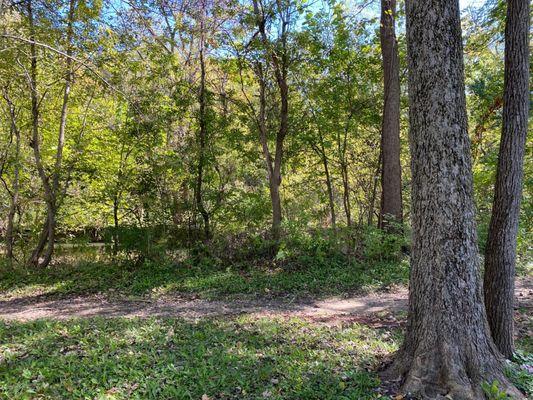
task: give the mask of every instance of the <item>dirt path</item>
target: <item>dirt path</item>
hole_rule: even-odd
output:
[[[271,299],[235,300],[185,300],[171,297],[167,297],[155,300],[138,300],[108,299],[103,296],[92,295],[52,300],[36,300],[20,299],[0,301],[0,319],[25,321],[43,318],[62,319],[97,316],[108,317],[179,317],[189,319],[241,314],[290,314],[297,316],[317,315],[326,316],[342,314],[367,314],[385,311],[399,311],[406,308],[406,290],[400,290],[393,293],[374,294],[363,297],[356,297],[347,299],[333,298],[317,301],[279,300]]]
[[[322,300],[273,299],[212,301],[206,300],[185,300],[174,297],[168,297],[155,300],[138,300],[110,299],[104,296],[91,295],[65,298],[64,299],[24,298],[0,301],[0,320],[27,321],[45,318],[56,319],[82,318],[95,316],[108,317],[179,317],[187,319],[196,319],[206,317],[216,317],[243,314],[298,316],[328,323],[349,319],[354,320],[363,319],[368,323],[373,315],[394,314],[407,309],[407,289],[397,289],[395,291],[348,298],[335,297]],[[518,282],[516,291],[517,305],[528,308],[533,308],[533,279]],[[383,317],[379,322],[383,324]]]

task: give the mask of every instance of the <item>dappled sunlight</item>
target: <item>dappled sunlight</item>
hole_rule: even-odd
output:
[[[214,396],[230,396],[255,398],[268,390],[271,398],[278,399],[324,398],[343,393],[350,398],[367,399],[376,398],[371,389],[379,383],[376,376],[368,370],[369,364],[377,361],[369,349],[363,346],[362,336],[372,342],[373,349],[394,350],[394,344],[380,333],[354,325],[345,329],[318,327],[298,319],[287,320],[246,317],[226,320],[209,320],[193,323],[164,319],[130,320],[96,319],[51,323],[2,324],[8,344],[2,347],[2,362],[0,366],[0,388],[9,396],[23,396],[29,392],[49,398],[56,396],[69,396],[73,398],[102,395],[110,391],[116,399],[176,396],[192,396],[199,399],[204,393]],[[25,357],[18,357],[23,348],[27,351]]]

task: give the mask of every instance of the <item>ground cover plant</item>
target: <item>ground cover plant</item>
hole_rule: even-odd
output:
[[[315,326],[298,319],[287,320],[267,318],[238,317],[230,320],[204,320],[195,322],[167,319],[95,319],[64,322],[41,321],[30,323],[2,323],[0,330],[3,340],[0,346],[0,394],[5,399],[58,398],[87,399],[260,399],[371,399],[380,397],[376,390],[379,381],[374,369],[379,363],[380,357],[396,349],[398,337],[386,331],[375,330],[359,325],[340,327]]]

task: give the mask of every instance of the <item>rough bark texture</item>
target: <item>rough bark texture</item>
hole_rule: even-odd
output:
[[[500,147],[493,208],[486,249],[485,262],[484,290],[487,315],[492,336],[501,353],[510,358],[514,352],[513,329],[514,275],[515,271],[516,244],[522,186],[524,151],[528,125],[529,99],[529,0],[508,0],[507,5],[507,15],[505,35],[505,71],[503,109],[503,126]]]
[[[412,244],[408,324],[404,342],[389,370],[384,374],[386,378],[401,378],[401,393],[410,393],[421,399],[442,399],[446,396],[455,400],[484,399],[481,382],[498,380],[502,389],[519,396],[519,392],[508,382],[502,371],[502,358],[491,339],[485,312],[480,280],[472,187],[472,175],[466,111],[459,5],[458,0],[408,0],[406,4],[409,71],[410,131],[412,186]]]
[[[380,226],[386,227],[388,218],[398,222],[402,222],[402,199],[400,153],[400,88],[399,69],[398,48],[395,33],[395,22],[396,0],[381,0],[381,21],[380,34],[383,70],[384,92],[384,97],[381,144],[382,150],[382,166],[381,170],[382,176],[381,182],[382,186],[380,217]]]

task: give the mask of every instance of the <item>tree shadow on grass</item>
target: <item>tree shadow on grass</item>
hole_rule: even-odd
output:
[[[317,297],[358,292],[371,288],[381,288],[392,284],[407,282],[407,264],[400,262],[379,262],[371,265],[348,259],[308,259],[296,269],[286,263],[280,266],[273,264],[266,266],[252,266],[239,263],[222,263],[218,260],[206,257],[202,259],[187,259],[179,263],[163,260],[138,264],[125,261],[117,262],[108,258],[95,261],[83,259],[79,260],[70,259],[66,261],[61,259],[45,270],[30,270],[26,268],[14,268],[0,267],[0,292],[4,298],[28,298],[34,296],[60,297],[70,295],[102,293],[129,296],[155,297],[168,294],[214,299],[233,297],[251,297],[308,296]]]

